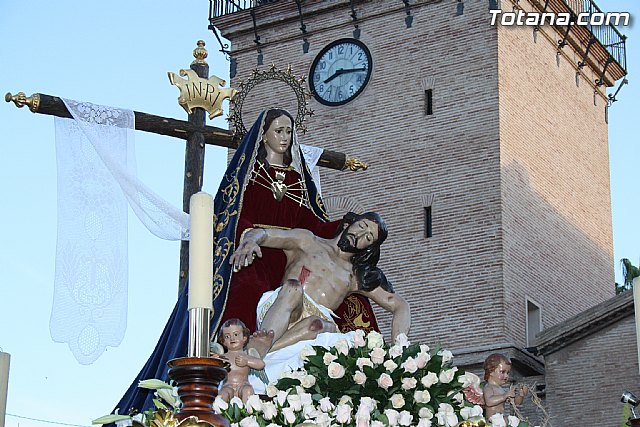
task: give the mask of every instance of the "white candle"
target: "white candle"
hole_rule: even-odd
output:
[[[190,200],[190,232],[189,255],[189,278],[188,309],[201,308],[212,309],[213,289],[213,197],[205,192],[200,192],[193,195]]]
[[[0,427],[4,427],[5,423],[6,409],[7,396],[8,388],[9,372],[10,362],[10,354],[8,353],[0,352]]]
[[[639,369],[640,367],[640,277],[636,277],[633,281],[633,288],[634,304],[635,312],[636,334],[638,355]]]

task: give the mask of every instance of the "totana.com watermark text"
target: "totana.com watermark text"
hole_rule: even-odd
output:
[[[560,13],[546,12],[542,13],[536,12],[525,12],[521,10],[512,12],[508,12],[497,9],[489,11],[491,15],[491,25],[518,26],[568,25],[591,26],[611,25],[616,26],[621,25],[626,26],[630,24],[630,12],[596,12],[590,13],[584,12],[573,15],[567,12],[558,12]]]

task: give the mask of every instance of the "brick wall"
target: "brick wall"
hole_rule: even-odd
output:
[[[546,375],[547,406],[553,426],[586,425],[601,425],[614,426],[620,424],[624,405],[620,401],[621,393],[626,390],[638,395],[640,380],[638,364],[634,315],[630,315],[591,335],[565,347],[545,357]]]
[[[569,65],[556,66],[553,45],[540,38],[534,44],[530,35],[489,27],[488,1],[465,1],[464,13],[457,16],[457,1],[412,1],[413,28],[405,28],[403,2],[372,1],[356,3],[362,40],[373,54],[373,75],[366,90],[353,101],[341,107],[326,107],[313,100],[309,103],[315,113],[308,123],[308,133],[300,138],[303,143],[345,152],[371,164],[366,172],[321,171],[324,196],[349,196],[366,209],[380,212],[387,220],[391,234],[384,246],[381,265],[396,288],[412,304],[412,339],[432,344],[439,342],[451,350],[511,342],[524,347],[524,295],[542,303],[545,325],[553,324],[605,299],[613,285],[606,134],[602,104],[593,107],[593,91],[587,84],[577,88]],[[294,2],[279,2],[256,9],[265,67],[273,63],[282,69],[291,64],[294,73],[305,77],[316,54],[331,41],[351,36],[353,28],[348,1],[313,2],[305,11],[310,53],[302,54],[302,38]],[[239,71],[232,85],[247,79],[256,65],[257,55],[250,15],[244,12],[220,19],[218,26],[230,40]],[[283,106],[295,111],[294,100],[284,85],[273,83],[255,88],[243,112],[249,122],[266,106]],[[424,238],[423,209],[424,199],[433,196],[433,238]],[[433,115],[425,117],[423,79],[433,82]],[[389,317],[380,315],[382,327],[388,331]],[[583,282],[576,280],[576,264]]]

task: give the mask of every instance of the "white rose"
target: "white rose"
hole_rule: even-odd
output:
[[[310,388],[314,386],[316,382],[316,378],[314,376],[310,375],[306,375],[300,380],[301,382],[301,386],[305,388]]]
[[[343,366],[336,362],[331,362],[328,366],[327,373],[328,371],[328,376],[333,379],[337,379],[342,378],[345,374],[345,369]]]
[[[407,411],[402,411],[400,414],[398,424],[404,426],[410,426],[413,420],[413,418],[411,414]]]
[[[381,421],[375,420],[371,422],[370,427],[385,427],[384,425]]]
[[[428,374],[421,379],[421,381],[422,385],[426,388],[430,388],[430,387],[438,382],[438,378],[436,374],[433,372],[428,372]]]
[[[401,347],[407,347],[411,344],[410,343],[406,334],[404,333],[400,333],[395,339],[395,344],[400,346]]]
[[[249,396],[247,400],[245,405],[248,413],[251,414],[254,412],[261,412],[262,410],[262,401],[259,396],[254,394],[254,395]]]
[[[332,362],[337,359],[337,356],[329,352],[326,352],[323,357],[323,361],[325,365],[329,365]]]
[[[296,420],[296,414],[295,414],[293,409],[289,407],[281,408],[281,412],[284,417],[285,421],[289,424],[293,424]]]
[[[508,416],[508,425],[511,427],[518,427],[518,426],[520,423],[520,421],[518,417],[512,416]]]
[[[266,392],[267,396],[272,398],[275,397],[278,391],[277,386],[276,388],[274,384],[268,384],[266,388]]]
[[[355,416],[355,427],[366,427],[370,426],[370,413],[367,409],[362,407],[362,404],[358,409]]]
[[[239,422],[239,426],[242,427],[260,427],[259,423],[257,422],[256,417],[252,415],[252,416],[244,418]]]
[[[478,406],[480,405],[476,405],[472,407],[466,406],[461,409],[460,412],[461,415],[464,420],[468,420],[470,418],[478,416],[482,416],[483,412],[482,407]]]
[[[480,382],[480,378],[476,375],[471,372],[464,372],[466,373],[460,376],[459,376],[458,380],[461,384],[462,382],[462,387],[465,388],[472,386],[472,385],[479,386]]]
[[[230,406],[235,405],[239,408],[242,409],[244,408],[244,405],[241,399],[237,397],[234,397],[230,399],[229,404]]]
[[[355,371],[357,372],[353,375],[353,379],[356,384],[361,385],[365,383],[367,378],[365,374],[361,371]]]
[[[421,418],[418,423],[417,426],[418,427],[432,427],[432,422],[429,420],[425,418]]]
[[[376,405],[376,401],[368,396],[363,396],[365,397],[362,397],[360,402],[359,409],[368,410],[366,411],[371,412],[375,409]]]
[[[310,346],[305,346],[300,352],[300,358],[304,361],[308,361],[308,357],[316,355],[316,353],[314,349]]]
[[[213,404],[213,409],[214,409],[216,413],[220,414],[222,411],[226,411],[229,407],[228,403],[219,396],[217,396],[214,401]]]
[[[419,344],[420,352],[425,353],[429,353],[430,351],[430,349],[428,345],[424,344]]]
[[[506,427],[506,423],[502,414],[503,413],[497,413],[492,416],[489,419],[490,422],[492,427]]]
[[[371,361],[376,364],[382,364],[384,361],[386,354],[385,350],[381,348],[375,348],[370,352]]]
[[[399,366],[394,362],[395,361],[389,359],[390,360],[386,360],[383,365],[386,369],[387,371],[392,372]]]
[[[418,414],[420,418],[425,418],[423,419],[431,420],[433,417],[434,416],[432,411],[428,408],[426,407],[424,407],[420,409]]]
[[[371,331],[367,336],[367,345],[369,349],[371,349],[378,348],[383,346],[384,342],[382,334],[379,333],[375,331]]]
[[[394,409],[387,409],[383,412],[387,417],[389,422],[389,426],[395,426],[398,424],[399,418],[399,412]]]
[[[310,393],[302,392],[304,393],[299,393],[299,395],[301,403],[303,406],[312,405],[313,403],[312,395]]]
[[[328,414],[324,413],[322,413],[315,417],[315,424],[322,427],[329,427],[331,424],[331,418]]]
[[[382,373],[384,374],[381,374],[377,381],[378,385],[385,390],[386,390],[393,385],[393,381],[391,377],[386,373]]]
[[[464,400],[464,397],[462,393],[461,392],[457,392],[452,398],[453,400],[459,404],[462,404]]]
[[[354,343],[354,346],[358,348],[363,347],[366,345],[365,337],[365,333],[363,330],[359,329],[353,332],[352,338]]]
[[[402,389],[407,390],[409,390],[415,388],[417,384],[417,380],[414,378],[402,378]]]
[[[262,408],[263,415],[264,419],[269,420],[271,420],[278,414],[278,410],[273,402],[267,401],[263,403]]]
[[[328,412],[334,409],[334,405],[330,401],[329,397],[323,397],[325,398],[320,399],[318,403],[319,403],[320,409],[324,412]]]
[[[288,393],[288,391],[284,391],[278,390],[275,397],[277,402],[279,406],[284,406],[284,404],[286,401]]]
[[[418,403],[427,403],[429,402],[431,398],[430,393],[426,390],[416,390],[414,393],[414,400]]]
[[[453,427],[458,423],[458,419],[456,415],[452,406],[448,404],[444,403],[440,403],[438,411],[436,414],[436,418],[438,419],[438,424],[448,427]]]
[[[351,419],[351,415],[352,407],[348,405],[344,404],[343,404],[336,406],[335,415],[335,419],[337,423],[343,424],[348,423]]]
[[[408,357],[402,364],[401,366],[404,370],[405,372],[410,373],[414,373],[416,372],[418,368],[415,359],[411,357]]]
[[[358,358],[356,361],[356,365],[361,371],[363,368],[363,366],[368,366],[372,367],[374,366],[372,360],[368,358]]]
[[[451,352],[447,350],[441,350],[437,353],[442,357],[442,366],[451,360],[452,360],[453,356],[452,352]]]
[[[341,405],[347,405],[352,403],[352,399],[351,397],[347,395],[344,395],[339,399],[338,404]]]
[[[417,355],[416,360],[416,364],[419,369],[420,369],[424,368],[429,361],[431,357],[429,353],[422,353],[422,352]]]
[[[401,356],[403,352],[402,347],[399,345],[393,345],[389,350],[389,355],[393,358],[395,358]]]
[[[286,399],[289,404],[289,408],[290,407],[295,411],[301,411],[302,407],[302,403],[299,395],[297,395],[291,394],[293,395],[288,395]]]
[[[334,345],[339,354],[347,355],[349,350],[349,345],[346,339],[339,339]]]
[[[400,394],[396,394],[392,395],[390,400],[393,408],[398,409],[402,408],[405,404],[405,400],[403,396]]]
[[[458,368],[457,367],[453,367],[453,368],[440,372],[439,379],[441,383],[450,383],[453,379]]]

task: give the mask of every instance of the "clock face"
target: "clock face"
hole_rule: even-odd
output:
[[[342,39],[331,43],[321,50],[311,66],[309,78],[311,89],[316,99],[324,105],[335,106],[344,104],[350,101],[363,91],[371,76],[372,64],[371,54],[366,46],[357,39]]]

